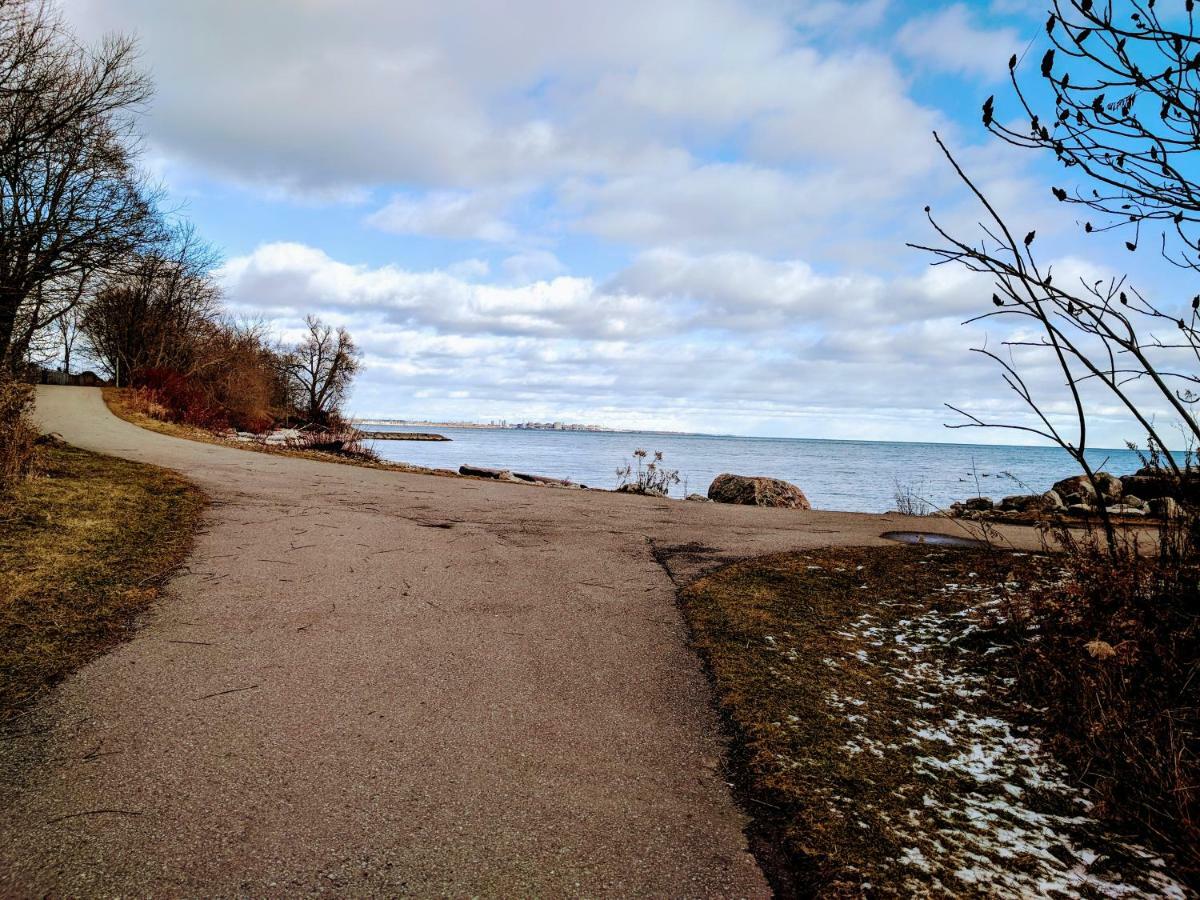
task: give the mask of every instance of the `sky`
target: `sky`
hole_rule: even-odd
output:
[[[611,0],[607,3],[353,0],[63,0],[64,14],[85,41],[113,31],[135,34],[157,93],[142,115],[143,161],[164,185],[170,202],[223,256],[218,276],[232,314],[263,318],[284,338],[295,337],[306,312],[348,328],[365,353],[365,368],[348,405],[354,415],[437,420],[560,421],[630,427],[772,436],[1021,443],[1029,439],[1009,432],[947,430],[949,402],[999,420],[1021,421],[1022,407],[972,345],[996,346],[1007,334],[961,323],[990,304],[991,288],[904,245],[933,239],[922,210],[928,203],[941,220],[970,229],[979,212],[932,141],[935,129],[1020,231],[1037,227],[1042,255],[1070,275],[1105,275],[1121,245],[1114,236],[1082,237],[1076,212],[1054,202],[1049,187],[1064,181],[1052,162],[989,137],[979,122],[979,106],[995,92],[999,117],[1016,110],[1006,81],[1008,57],[1024,54],[1020,70],[1035,80],[1046,14],[1043,2],[904,3],[899,0]],[[1099,404],[1093,440],[1103,447],[1140,439],[1115,409]],[[1062,387],[1040,363],[1028,369],[1049,410],[1064,414]],[[1150,268],[1138,283],[1163,292],[1179,288]]]

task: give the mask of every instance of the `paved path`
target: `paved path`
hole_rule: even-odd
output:
[[[762,510],[386,472],[250,452],[168,438],[112,418],[95,389],[40,388],[37,412],[44,426],[82,447],[170,467],[197,481],[215,500],[188,565],[137,636],[68,679],[35,714],[28,734],[1,742],[0,895],[562,894],[756,896],[768,891],[741,832],[744,822],[720,774],[722,742],[705,678],[688,648],[661,551],[681,578],[718,559],[804,546],[876,542],[881,531],[906,525],[902,518]]]

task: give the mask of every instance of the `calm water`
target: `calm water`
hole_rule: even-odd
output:
[[[452,442],[375,441],[375,449],[386,459],[439,468],[455,468],[464,463],[571,479],[592,487],[611,488],[618,484],[614,469],[630,460],[633,449],[662,450],[668,467],[679,470],[689,492],[705,493],[712,479],[721,472],[779,477],[801,486],[815,508],[876,512],[894,509],[897,482],[911,487],[914,493],[940,507],[975,494],[977,477],[981,494],[997,499],[1010,494],[1044,491],[1061,478],[1077,473],[1069,457],[1057,448],[732,437],[699,435],[659,435],[636,432],[566,432],[443,428],[436,430]],[[1117,474],[1128,474],[1141,466],[1136,454],[1125,449],[1091,453],[1093,463]],[[672,496],[684,496],[684,483],[672,490]],[[369,426],[375,430],[423,430]]]

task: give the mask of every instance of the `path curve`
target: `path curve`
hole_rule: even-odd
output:
[[[688,648],[661,551],[679,578],[724,558],[816,545],[878,543],[880,532],[913,525],[902,517],[764,510],[404,474],[269,455],[175,439],[140,429],[111,416],[96,389],[42,387],[36,409],[42,425],[79,447],[178,469],[214,498],[189,563],[135,638],[70,677],[36,712],[29,733],[3,741],[0,803],[0,894],[126,895],[469,894],[762,896],[769,891],[742,834],[744,821],[721,776],[722,740],[701,667]]]

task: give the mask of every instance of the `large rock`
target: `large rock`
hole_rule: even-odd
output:
[[[1149,474],[1141,474],[1146,470],[1142,470],[1136,475],[1126,476],[1121,479],[1124,492],[1128,494],[1133,494],[1145,500],[1176,496],[1180,490],[1180,482],[1167,473],[1160,471]]]
[[[990,511],[994,507],[991,498],[979,496],[979,497],[970,498],[962,502],[962,507],[967,510],[978,511]]]
[[[811,509],[811,505],[800,488],[786,481],[766,477],[744,476],[728,473],[724,473],[717,476],[709,487],[707,494],[712,501],[723,503],[806,510]]]
[[[1005,511],[1013,511],[1023,513],[1040,513],[1057,511],[1062,509],[1064,505],[1060,496],[1056,491],[1051,490],[1041,494],[1006,496],[1002,502],[1000,508]]]
[[[1122,480],[1106,472],[1100,472],[1095,475],[1096,485],[1085,475],[1079,475],[1064,479],[1054,484],[1052,489],[1062,498],[1079,498],[1086,502],[1094,502],[1098,488],[1101,497],[1107,505],[1120,499],[1123,493]]]

